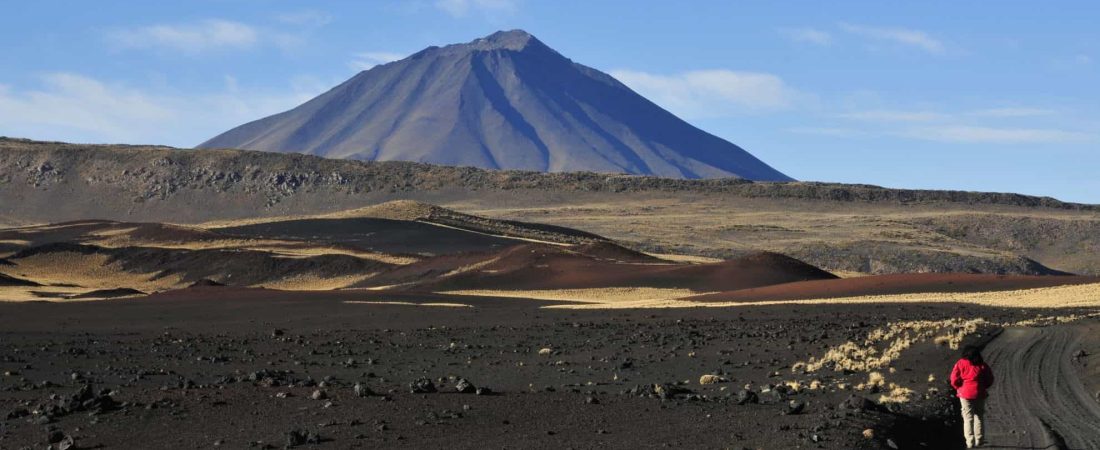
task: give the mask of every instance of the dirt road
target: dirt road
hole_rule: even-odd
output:
[[[987,409],[987,440],[991,448],[1020,449],[1100,449],[1100,405],[1085,389],[1074,368],[1074,353],[1079,349],[1079,331],[1072,327],[1057,326],[1042,328],[1014,328],[1006,330],[986,347],[986,358],[994,369],[998,382],[991,391]]]

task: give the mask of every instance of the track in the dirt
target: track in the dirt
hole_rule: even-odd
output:
[[[986,439],[990,448],[1023,449],[1100,449],[1100,404],[1089,395],[1075,372],[1073,365],[1073,354],[1078,347],[1078,332],[1072,327],[1047,327],[1043,328],[1014,328],[1006,330],[986,347],[986,356],[994,370],[997,384],[991,389],[988,404]]]

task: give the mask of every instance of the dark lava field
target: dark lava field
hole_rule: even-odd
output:
[[[386,448],[949,448],[959,446],[951,397],[932,395],[890,408],[868,401],[875,393],[833,388],[791,389],[784,382],[814,378],[831,386],[847,377],[857,383],[865,374],[826,373],[794,374],[792,363],[823,353],[828,346],[862,338],[872,329],[895,319],[939,319],[973,315],[1002,320],[1017,319],[1028,314],[955,305],[788,306],[638,310],[538,309],[549,301],[463,297],[466,307],[370,304],[359,301],[454,302],[444,295],[358,292],[299,292],[203,287],[134,299],[61,304],[40,302],[0,304],[0,448]],[[934,348],[911,352],[897,364],[892,381],[926,389],[928,372],[947,372],[953,354]]]

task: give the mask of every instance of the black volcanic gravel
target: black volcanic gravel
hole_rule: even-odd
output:
[[[309,448],[593,448],[689,447],[694,448],[883,448],[889,439],[903,448],[939,448],[958,444],[942,418],[952,413],[945,403],[926,402],[932,410],[892,412],[851,397],[852,391],[760,391],[766,386],[796,378],[789,365],[892,320],[981,315],[990,319],[1034,315],[951,305],[828,307],[752,307],[721,309],[584,311],[535,309],[546,302],[509,299],[465,299],[474,308],[458,308],[348,304],[344,300],[410,300],[417,295],[354,292],[304,293],[200,287],[180,293],[136,299],[72,303],[0,303],[0,448],[43,448],[70,438],[77,447],[130,448],[280,448],[291,445]],[[729,382],[699,385],[702,374],[718,374]],[[861,436],[866,427],[877,431],[873,440]],[[738,392],[751,383],[753,400]],[[441,301],[440,296],[422,295],[425,301]],[[817,374],[822,380],[841,375]]]

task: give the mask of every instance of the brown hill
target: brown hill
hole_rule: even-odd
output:
[[[399,268],[370,279],[359,285],[365,287],[395,285],[404,290],[433,291],[466,290],[536,290],[623,287],[639,287],[689,289],[701,292],[729,290],[806,280],[836,278],[832,274],[785,256],[768,253],[760,253],[720,263],[702,264],[660,264],[616,261],[583,253],[583,249],[558,247],[539,244],[528,244],[509,248],[501,252],[433,258]]]
[[[0,216],[22,223],[45,223],[94,218],[124,221],[188,223],[296,215],[314,216],[373,205],[396,199],[411,199],[455,208],[487,218],[543,223],[592,232],[646,252],[683,254],[728,259],[760,250],[787,254],[829,270],[878,274],[922,271],[1039,274],[1056,270],[1100,275],[1100,257],[1095,236],[1100,235],[1100,207],[1061,202],[1054,199],[1013,194],[892,189],[871,186],[818,183],[754,183],[736,179],[686,180],[587,173],[542,173],[446,167],[400,162],[370,163],[287,154],[225,150],[195,151],[156,147],[64,144],[0,138]],[[12,242],[0,239],[0,251],[11,248]],[[974,224],[990,224],[977,231]]]
[[[387,241],[389,247],[418,246],[421,242],[455,241],[456,251],[471,251],[481,248],[515,244],[520,239],[572,244],[601,242],[607,240],[601,236],[570,228],[532,223],[491,219],[462,213],[445,208],[416,201],[399,200],[346,211],[309,216],[278,217],[207,223],[207,227],[228,234],[322,240],[345,243],[358,242],[368,235],[373,246],[384,246]],[[424,239],[416,239],[420,234],[432,234]]]

